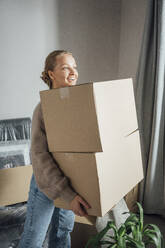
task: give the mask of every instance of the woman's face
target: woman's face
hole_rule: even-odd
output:
[[[69,86],[75,85],[77,81],[78,77],[78,73],[76,64],[75,60],[71,54],[61,54],[63,55],[58,55],[56,58],[56,65],[53,71],[48,71],[50,77],[52,81],[52,88],[57,88]]]

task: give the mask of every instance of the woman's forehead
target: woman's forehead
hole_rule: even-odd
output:
[[[61,54],[63,55],[58,55],[56,59],[56,64],[60,64],[61,65],[66,64],[70,63],[68,64],[72,63],[72,64],[76,63],[74,57],[70,54]]]

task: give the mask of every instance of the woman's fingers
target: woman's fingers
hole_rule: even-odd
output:
[[[72,210],[76,215],[81,216],[86,216],[87,214],[86,209],[89,209],[90,208],[89,204],[78,195],[72,200],[72,202],[70,204]]]
[[[84,207],[87,209],[91,208],[89,204],[83,199],[79,196],[79,201],[83,206]]]
[[[85,210],[81,204],[79,200],[78,200],[76,205],[75,208],[76,206],[75,211],[77,214],[77,215],[82,216],[88,215],[87,214]]]
[[[81,216],[86,216],[87,214],[82,208],[81,210],[81,206],[78,210],[78,215]]]

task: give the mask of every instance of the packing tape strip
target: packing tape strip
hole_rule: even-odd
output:
[[[60,95],[61,100],[62,99],[69,98],[69,88],[67,87],[63,88],[61,88],[59,89]]]

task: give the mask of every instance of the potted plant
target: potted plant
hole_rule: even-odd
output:
[[[137,214],[130,212],[130,216],[126,219],[125,223],[120,226],[120,228],[117,228],[114,222],[115,221],[109,221],[104,229],[100,232],[94,236],[90,238],[85,247],[86,248],[99,248],[103,245],[106,245],[107,248],[148,248],[153,247],[158,248],[162,248],[164,247],[163,242],[163,238],[161,233],[159,229],[156,225],[152,224],[146,224],[144,227],[143,216],[143,209],[139,202],[137,203],[139,211],[139,213]],[[109,230],[112,229],[114,234],[113,236],[107,235],[108,230]]]

